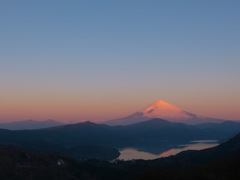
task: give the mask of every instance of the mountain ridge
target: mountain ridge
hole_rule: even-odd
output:
[[[209,122],[219,123],[227,120],[221,119],[213,118],[201,116],[185,111],[163,100],[157,100],[155,101],[145,108],[130,115],[126,117],[110,120],[105,122],[106,124],[111,125],[127,125],[135,123],[149,120],[155,118],[165,119],[172,122],[180,122],[190,124],[199,124]]]
[[[59,150],[63,149],[64,153],[66,148],[74,148],[78,146],[93,146],[91,145],[116,148],[129,147],[161,147],[164,145],[171,145],[184,144],[190,141],[195,140],[207,139],[211,140],[221,140],[229,137],[240,131],[240,123],[232,122],[216,124],[212,124],[205,126],[198,126],[181,123],[170,122],[162,119],[153,119],[147,121],[125,126],[111,126],[104,124],[98,124],[91,122],[86,122],[74,124],[64,125],[56,127],[33,130],[14,130],[0,129],[0,142],[3,144],[10,144],[29,149],[36,149],[36,144],[38,144],[39,150],[46,152],[59,152]],[[223,129],[227,123],[228,125],[227,129]]]
[[[19,121],[15,121],[11,122],[0,123],[0,127],[1,129],[18,130],[26,130],[46,128],[58,126],[64,125],[63,123],[53,120],[49,119],[44,121],[38,121],[30,119],[30,120]]]

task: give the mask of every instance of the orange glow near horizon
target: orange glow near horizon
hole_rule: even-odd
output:
[[[81,100],[70,98],[65,97],[57,98],[58,97],[41,98],[41,97],[29,99],[25,98],[21,98],[17,99],[12,98],[11,100],[7,99],[3,100],[0,106],[1,111],[0,114],[0,121],[3,122],[16,121],[29,119],[40,120],[52,119],[60,121],[66,122],[70,121],[79,122],[87,120],[96,121],[101,121],[118,118],[124,117],[141,110],[152,102],[145,103],[145,101],[132,101],[128,103],[125,101],[108,101],[100,99],[101,98],[91,100],[87,99]],[[203,116],[218,118],[229,120],[240,120],[240,114],[236,112],[239,112],[237,107],[234,106],[230,108],[223,106],[227,104],[225,102],[221,107],[218,103],[215,107],[211,104],[207,106],[200,104],[195,103],[187,105],[187,102],[183,103],[178,102],[178,103],[172,104],[188,112]],[[236,113],[232,113],[230,110],[228,114],[227,112],[230,109]]]
[[[1,27],[0,80],[1,85],[0,94],[0,122],[18,121],[27,119],[40,120],[53,119],[57,121],[80,121],[89,120],[98,122],[127,116],[141,110],[156,100],[161,99],[185,111],[201,116],[230,120],[240,120],[240,85],[239,81],[240,73],[239,29],[240,7],[239,1],[223,1],[215,8],[215,1],[197,1],[193,3],[169,3],[169,1],[140,2],[136,1],[128,4],[122,0],[117,3],[94,1],[63,1],[56,5],[55,1],[39,1],[40,3],[28,3],[28,1],[16,1],[17,3],[10,1],[1,1]]]

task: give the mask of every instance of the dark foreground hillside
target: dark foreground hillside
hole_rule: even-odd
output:
[[[140,164],[148,166],[148,170],[143,173],[138,174],[134,179],[148,179],[175,180],[179,179],[190,180],[194,179],[197,180],[236,180],[240,179],[240,142],[240,133],[238,135],[218,146],[211,148],[203,150],[197,151],[186,151],[179,154],[175,156],[149,161],[138,162],[135,164]]]
[[[175,156],[153,160],[119,161],[113,163],[109,163],[104,161],[91,160],[85,161],[79,161],[59,155],[49,154],[35,153],[17,148],[4,145],[0,145],[0,179],[3,180],[60,180],[112,180],[125,180],[132,179],[136,180],[140,179],[145,180],[153,179],[170,180],[177,180],[181,179],[188,180],[240,180],[240,134],[216,147],[204,150],[196,151],[189,151],[183,152]]]
[[[78,161],[62,156],[51,154],[47,154],[35,153],[24,150],[14,147],[0,145],[0,179],[3,180],[75,180],[79,179],[84,180],[93,180],[98,179],[102,180],[107,179],[126,179],[128,175],[128,172],[124,171],[117,167],[115,167],[111,164],[103,161],[82,161]]]
[[[225,158],[212,162],[208,164],[194,167],[184,168],[152,168],[147,171],[143,173],[141,173],[134,177],[134,180],[150,180],[148,179],[155,180],[239,180],[240,178],[240,167],[239,165],[240,161],[240,157],[236,158]]]

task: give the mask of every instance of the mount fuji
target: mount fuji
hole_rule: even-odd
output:
[[[116,119],[105,122],[106,124],[111,125],[127,125],[140,122],[145,121],[156,118],[159,118],[167,120],[171,122],[185,123],[190,124],[199,124],[208,122],[215,123],[219,123],[227,120],[211,118],[197,115],[185,111],[177,107],[162,100],[158,100],[156,101],[155,101],[144,109],[128,116],[123,118]]]

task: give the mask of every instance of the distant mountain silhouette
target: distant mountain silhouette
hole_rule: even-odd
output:
[[[63,123],[58,122],[54,120],[39,121],[31,120],[27,120],[23,121],[20,121],[4,123],[0,123],[0,128],[3,129],[16,130],[33,129],[38,129],[51,127],[63,125]]]
[[[180,144],[185,143],[192,140],[204,140],[202,139],[222,140],[227,139],[240,132],[240,122],[228,122],[228,121],[220,123],[212,123],[211,127],[205,127],[198,125],[190,125],[182,123],[178,123],[170,122],[166,120],[156,118],[142,122],[129,125],[123,126],[130,133],[129,137],[135,140],[135,146],[145,147],[149,146],[150,147],[155,147],[153,146],[159,147],[165,145],[176,144]]]
[[[240,128],[240,122],[232,121],[225,121],[221,123],[205,123],[197,125],[195,126],[201,129],[203,129],[207,131],[213,131],[217,133],[218,131],[218,134],[227,134],[231,135],[231,133],[233,137],[234,133],[234,132],[238,132]]]
[[[90,159],[95,158],[105,160],[109,160],[117,158],[119,155],[119,151],[110,147],[116,147],[129,144],[128,142],[130,141],[125,135],[114,132],[114,128],[106,125],[100,125],[89,122],[66,125],[49,128],[33,130],[20,130],[14,131],[12,130],[0,129],[0,142],[3,144],[14,145],[25,149],[34,151],[38,152],[55,153],[66,155],[77,158],[84,159],[88,158]],[[95,155],[92,150],[91,146],[95,146]],[[83,148],[79,149],[80,145]],[[86,153],[87,151],[88,148],[88,154]],[[81,150],[85,149],[85,151]]]
[[[66,155],[71,155],[71,151],[76,152],[80,146],[88,147],[92,146],[116,148],[129,147],[161,147],[164,145],[173,145],[187,143],[192,140],[212,139],[217,140],[229,138],[231,136],[240,132],[240,125],[236,122],[225,122],[218,124],[211,124],[212,127],[209,127],[189,125],[182,123],[175,123],[160,119],[154,119],[126,126],[110,126],[103,124],[97,124],[90,122],[66,125],[42,129],[32,130],[19,130],[15,131],[3,129],[0,129],[0,142],[5,144],[14,145],[27,149],[40,152],[45,152],[58,153]],[[111,157],[116,157],[117,153],[113,152]],[[79,154],[75,156],[81,157],[81,153],[79,149]],[[225,124],[228,124],[227,129],[224,129]]]
[[[227,120],[212,118],[196,115],[192,113],[187,112],[181,109],[162,100],[158,100],[146,107],[146,108],[126,117],[121,118],[107,121],[105,123],[109,125],[127,125],[144,121],[149,120],[154,118],[158,118],[165,119],[172,122],[177,122],[191,124],[199,124],[207,122],[215,122],[219,123]]]

